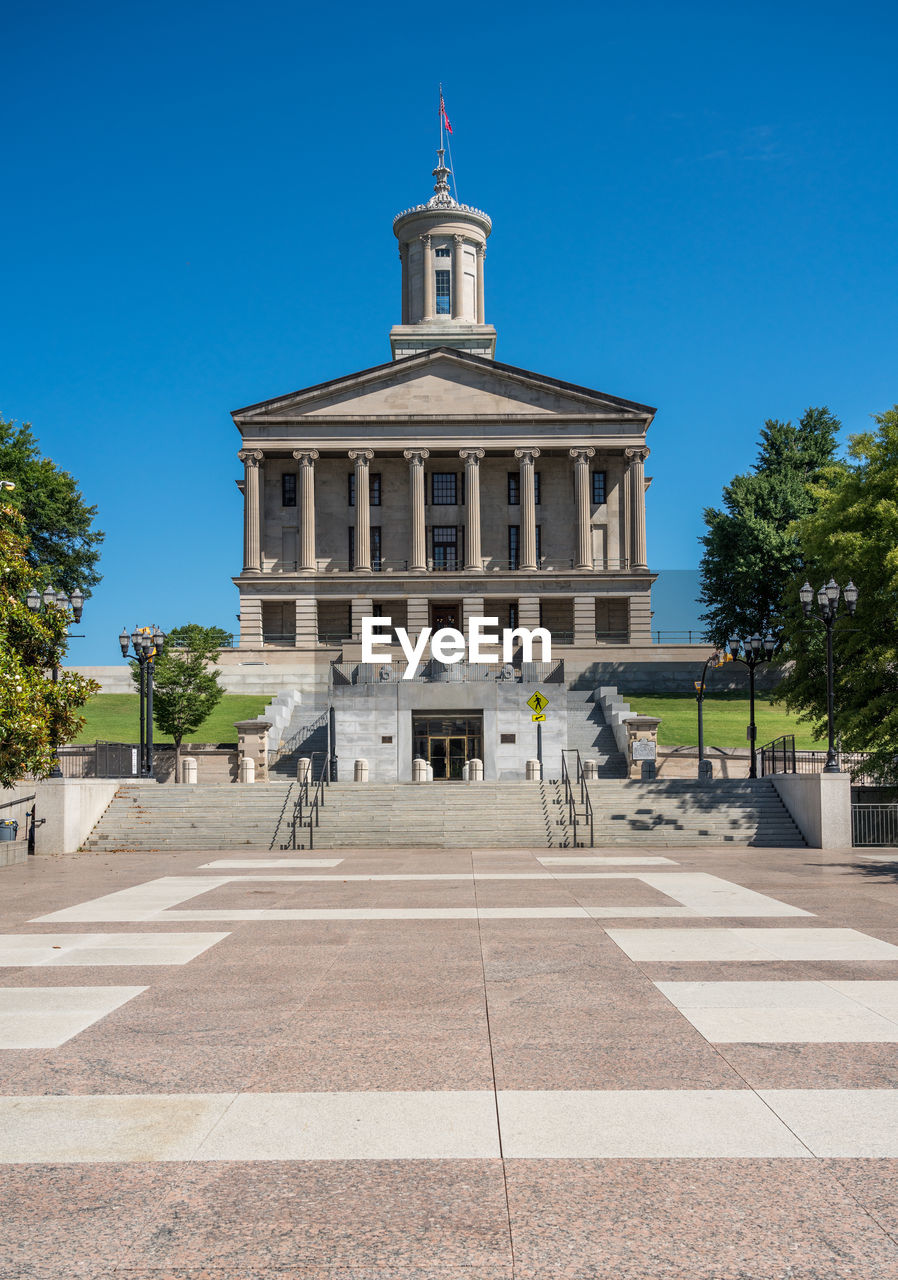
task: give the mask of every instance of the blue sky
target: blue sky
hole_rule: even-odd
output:
[[[460,199],[488,210],[495,224],[487,260],[487,318],[499,328],[498,359],[660,407],[650,434],[649,561],[660,571],[695,568],[703,506],[719,503],[722,484],[751,464],[764,418],[797,416],[810,404],[827,404],[853,432],[896,401],[898,159],[895,136],[896,9],[891,3],[504,4],[405,10],[369,4],[108,3],[7,5],[0,21],[5,83],[4,198],[0,207],[0,413],[33,423],[44,453],[76,475],[105,532],[104,581],[88,604],[71,662],[115,663],[121,624],[197,621],[235,627],[241,547],[238,445],[229,410],[389,359],[388,329],[399,317],[399,265],[390,225],[395,212],[428,197],[437,135],[436,82],[444,82]],[[667,591],[656,626],[689,626],[678,588]]]

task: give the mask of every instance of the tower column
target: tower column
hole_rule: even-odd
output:
[[[479,461],[486,455],[483,449],[461,449],[458,454],[465,463],[466,525],[465,570],[482,572],[480,491],[479,474]]]
[[[432,238],[430,234],[425,234],[420,237],[423,251],[423,279],[424,289],[423,293],[424,311],[423,320],[428,321],[434,319],[434,259],[432,243]]]
[[[410,321],[409,292],[409,267],[408,263],[409,249],[407,242],[400,242],[399,247],[399,255],[401,263],[401,306],[402,324],[407,325]]]
[[[429,455],[429,450],[405,450],[402,455],[409,463],[410,511],[410,559],[408,567],[411,572],[426,572],[425,498],[424,485],[424,461]]]
[[[355,570],[363,572],[371,572],[369,463],[375,454],[370,450],[349,450],[348,457],[355,462],[355,505],[356,513],[355,536]]]
[[[260,491],[260,472],[264,454],[259,450],[241,450],[238,456],[245,466],[244,487],[244,572],[261,572],[261,514]]]
[[[464,258],[463,254],[464,240],[463,236],[456,234],[453,238],[452,300],[452,319],[463,319],[464,311]]]
[[[486,245],[478,243],[476,247],[476,322],[480,325],[484,324],[485,307],[484,296],[484,262],[486,251]]]
[[[314,462],[319,456],[318,450],[293,450],[293,456],[299,463],[300,527],[299,572],[314,572],[316,568],[316,543],[314,477]]]
[[[647,569],[644,462],[649,452],[647,448],[629,448],[624,451],[630,461],[628,471],[630,482],[630,501],[632,517],[631,545],[632,549],[632,568]]]
[[[575,464],[575,485],[577,524],[577,558],[575,569],[592,569],[591,524],[591,513],[589,463],[595,452],[593,448],[569,449],[569,453]]]
[[[540,449],[515,449],[514,454],[520,463],[521,542],[519,569],[532,571],[537,569],[536,548],[534,461],[540,456]]]

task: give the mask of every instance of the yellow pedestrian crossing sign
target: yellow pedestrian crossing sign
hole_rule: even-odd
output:
[[[541,723],[546,721],[546,715],[543,713],[534,713],[531,717],[532,722]]]
[[[534,713],[541,714],[549,704],[549,700],[541,692],[537,691],[528,699],[527,704]]]

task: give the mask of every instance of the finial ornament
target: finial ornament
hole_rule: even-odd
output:
[[[457,204],[450,191],[448,180],[451,170],[444,164],[444,148],[440,147],[438,151],[438,165],[431,173],[436,179],[434,194],[428,202],[428,208],[455,208]]]

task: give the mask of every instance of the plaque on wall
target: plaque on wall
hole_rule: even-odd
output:
[[[632,744],[632,760],[645,760],[654,761],[656,758],[656,744],[654,740],[642,738],[644,739],[635,739]]]

